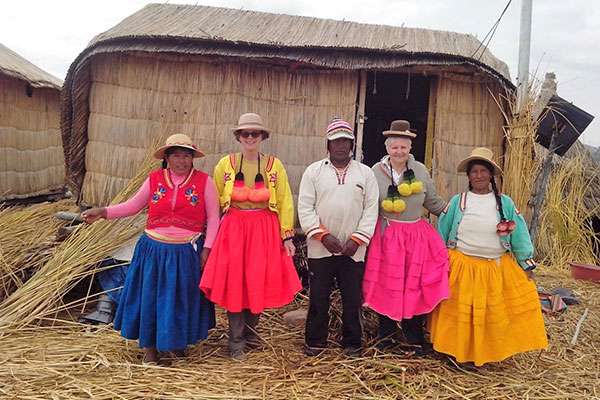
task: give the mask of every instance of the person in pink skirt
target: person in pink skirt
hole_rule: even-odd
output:
[[[409,121],[397,120],[392,122],[390,129],[384,132],[387,155],[372,167],[379,186],[380,211],[376,229],[369,246],[363,283],[364,304],[379,314],[378,348],[384,349],[395,344],[394,337],[397,333],[399,320],[406,341],[420,353],[425,345],[424,328],[426,316],[443,300],[449,297],[448,273],[449,269],[448,253],[440,235],[422,216],[424,208],[437,216],[444,210],[446,203],[436,192],[433,182],[425,166],[415,160],[410,151],[415,133],[411,132]]]

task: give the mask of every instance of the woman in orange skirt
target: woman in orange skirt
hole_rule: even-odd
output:
[[[493,160],[492,151],[486,148],[475,148],[471,155],[459,163],[458,171],[467,173],[469,181],[469,191],[454,196],[439,218],[438,229],[449,248],[450,268],[450,297],[441,303],[431,315],[430,324],[431,340],[436,351],[450,355],[460,363],[472,362],[475,366],[501,361],[517,353],[546,348],[548,343],[535,283],[529,278],[536,265],[532,258],[533,248],[526,224],[510,197],[498,192],[494,176],[501,174],[501,170]]]
[[[227,310],[229,325],[229,351],[233,359],[244,359],[246,347],[258,344],[259,339],[256,333],[256,328],[261,312],[267,308],[278,308],[290,303],[302,287],[292,260],[295,250],[292,240],[294,233],[293,199],[286,172],[280,160],[273,156],[260,153],[260,144],[271,135],[258,114],[249,113],[241,116],[233,133],[241,148],[240,152],[223,157],[215,167],[214,178],[220,198],[223,219],[200,283],[200,288],[211,301]]]

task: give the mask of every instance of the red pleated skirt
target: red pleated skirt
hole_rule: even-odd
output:
[[[267,308],[277,308],[289,304],[302,287],[291,257],[287,255],[280,236],[280,227],[277,214],[267,209],[255,210],[244,210],[230,208],[223,219],[209,257],[204,269],[199,286],[209,300],[231,312],[239,312],[246,309],[256,314]]]

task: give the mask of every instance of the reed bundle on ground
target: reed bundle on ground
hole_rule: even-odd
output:
[[[586,162],[583,156],[579,155],[569,159],[564,159],[555,165],[550,178],[541,219],[541,226],[536,244],[539,258],[543,258],[544,265],[563,270],[568,269],[568,262],[598,264],[598,259],[594,250],[599,244],[591,223],[592,217],[600,211],[597,207],[590,209],[586,203],[586,197],[589,193],[589,169],[595,167]]]
[[[232,361],[227,356],[226,316],[219,310],[217,326],[206,341],[190,348],[186,359],[174,359],[165,366],[145,366],[140,363],[142,353],[135,342],[126,341],[109,327],[91,328],[67,322],[56,322],[54,327],[26,327],[4,331],[0,341],[0,394],[10,398],[126,399],[145,398],[168,399],[496,399],[567,399],[600,398],[598,383],[600,364],[597,355],[600,348],[600,288],[591,282],[572,282],[565,274],[554,273],[537,278],[542,286],[549,288],[568,285],[581,297],[582,305],[570,307],[564,314],[545,317],[551,344],[547,351],[518,355],[500,363],[490,364],[473,371],[453,367],[439,356],[420,358],[397,349],[383,353],[369,346],[360,358],[345,358],[335,343],[337,336],[332,338],[330,349],[318,357],[307,357],[302,354],[303,327],[290,327],[284,324],[282,316],[284,311],[306,306],[306,299],[301,296],[286,309],[266,312],[261,319],[258,332],[263,340],[263,347],[249,353],[245,362]],[[365,325],[368,346],[374,344],[376,317],[366,312]],[[589,313],[575,346],[569,345],[577,322],[587,306]],[[336,316],[333,325],[340,324]]]
[[[25,280],[39,269],[51,256],[52,249],[56,246],[55,236],[58,229],[67,223],[53,217],[56,212],[74,207],[74,203],[68,199],[53,203],[46,203],[25,207],[8,207],[0,210],[0,303],[17,288],[22,286]]]
[[[62,297],[79,282],[86,277],[94,273],[94,265],[101,261],[141,231],[141,219],[139,218],[108,221],[100,221],[92,225],[81,225],[62,243],[56,249],[52,256],[36,274],[0,304],[0,330],[5,329],[10,326],[23,326],[39,322],[69,308],[69,304],[62,304]],[[136,175],[122,191],[116,196],[113,202],[119,202],[130,197],[139,187],[146,177],[149,171],[157,166],[156,160],[152,160],[151,156],[147,156],[144,162]]]

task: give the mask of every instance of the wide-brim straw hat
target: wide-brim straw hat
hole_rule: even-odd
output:
[[[196,145],[194,145],[190,137],[184,134],[179,133],[169,136],[166,140],[165,145],[158,148],[154,154],[154,157],[158,159],[163,159],[165,156],[165,152],[168,148],[175,147],[179,147],[189,149],[193,151],[193,158],[203,157],[204,153],[198,149]]]
[[[238,122],[237,126],[233,128],[233,132],[235,135],[238,131],[247,130],[256,130],[261,131],[265,133],[265,138],[268,138],[271,132],[263,123],[261,116],[255,113],[245,113],[240,116]]]
[[[492,165],[494,169],[493,175],[502,175],[502,169],[498,165],[493,159],[493,151],[485,147],[478,147],[473,149],[470,155],[466,158],[460,161],[457,167],[457,172],[467,172],[466,170],[469,162],[475,160],[480,160],[485,161]]]
[[[390,129],[385,131],[384,130],[382,134],[386,137],[403,137],[414,138],[418,135],[410,130],[410,125],[409,121],[405,120],[395,120],[391,122]]]

